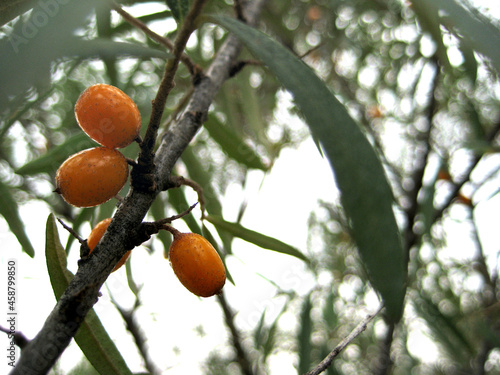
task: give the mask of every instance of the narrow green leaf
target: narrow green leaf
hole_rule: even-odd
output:
[[[309,371],[311,367],[312,361],[311,355],[312,347],[311,336],[312,338],[312,325],[311,312],[312,308],[311,297],[312,296],[308,295],[307,296],[303,303],[300,315],[299,330],[297,337],[298,354],[299,358],[298,371],[299,374],[303,374]]]
[[[2,202],[0,205],[0,213],[5,219],[10,229],[15,236],[22,247],[23,251],[31,257],[34,258],[34,249],[26,233],[24,224],[19,214],[19,209],[17,203],[11,193],[10,188],[0,180],[0,195]]]
[[[74,276],[67,268],[67,258],[66,253],[61,245],[54,215],[50,214],[48,217],[46,224],[46,235],[45,252],[48,271],[51,283],[56,299],[59,300]]]
[[[137,17],[138,20],[145,24],[147,24],[153,21],[162,20],[162,21],[172,16],[171,12],[167,10],[163,11],[157,12]],[[124,21],[115,27],[111,30],[110,36],[118,33],[125,33],[129,31],[134,29],[135,27],[128,22]]]
[[[0,26],[2,26],[16,17],[26,12],[35,6],[36,1],[32,0],[4,0],[0,2]]]
[[[267,338],[264,344],[263,349],[263,353],[264,361],[268,356],[272,354],[276,346],[276,339],[277,335],[276,335],[278,328],[278,322],[280,318],[286,310],[287,308],[287,304],[289,303],[286,303],[271,325],[267,330]]]
[[[461,52],[464,59],[464,66],[467,73],[473,82],[475,82],[477,78],[478,66],[478,62],[475,55],[472,47],[467,43],[461,41],[459,48]]]
[[[419,212],[421,216],[421,220],[423,224],[423,228],[422,235],[426,235],[430,233],[430,230],[433,224],[435,211],[434,206],[434,201],[436,189],[436,182],[438,178],[438,174],[437,171],[428,185],[423,186],[422,190],[422,194],[423,198],[419,205]]]
[[[52,173],[56,171],[62,162],[71,155],[85,149],[98,146],[98,144],[93,141],[83,132],[79,132],[62,144],[51,149],[43,155],[36,159],[29,162],[15,171],[17,174],[27,176],[42,173]]]
[[[255,328],[253,333],[254,345],[255,348],[260,349],[263,345],[265,338],[265,322],[266,308],[262,313],[258,323]]]
[[[500,29],[489,19],[476,10],[470,8],[466,8],[454,0],[422,0],[418,2],[428,12],[433,12],[445,15],[440,20],[441,24],[453,32],[469,46],[489,59],[499,74],[500,72],[500,50],[498,47],[500,44]]]
[[[386,307],[387,318],[391,321],[398,321],[402,315],[405,290],[406,267],[400,235],[393,211],[393,195],[382,165],[372,146],[345,108],[310,68],[288,50],[265,34],[234,19],[222,16],[214,16],[215,22],[228,29],[243,41],[249,50],[258,58],[262,60],[287,89],[293,94],[295,102],[302,112],[314,138],[318,139],[333,170],[341,196],[343,207],[352,224],[353,237],[357,244],[363,263],[366,268],[372,284],[382,297]],[[310,181],[314,184],[314,175]]]
[[[280,318],[287,309],[288,301],[282,308],[270,326],[267,326],[265,323],[266,312],[265,308],[253,333],[254,341],[254,347],[262,353],[264,363],[269,355],[273,352],[276,347],[276,335],[278,328],[278,322]]]
[[[307,262],[308,258],[301,252],[297,249],[283,242],[276,239],[246,228],[238,223],[233,223],[225,221],[220,216],[209,215],[204,218],[217,228],[225,231],[236,237],[240,238],[246,241],[254,244],[260,247],[296,257]]]
[[[333,331],[335,329],[339,319],[338,318],[334,308],[335,296],[335,295],[332,289],[328,295],[323,310],[323,314],[322,314],[324,322],[325,322],[329,330]]]
[[[268,134],[266,121],[262,113],[262,103],[256,88],[252,87],[250,83],[252,73],[250,69],[245,69],[237,75],[235,84],[239,93],[241,104],[241,111],[246,123],[248,123],[249,129],[254,135],[256,140],[270,151],[273,147],[267,135]]]
[[[132,373],[128,368],[125,361],[102,325],[98,317],[93,310],[90,310],[80,328],[75,336],[75,340],[88,360],[100,374],[119,375],[131,375]],[[67,260],[65,251],[61,244],[54,215],[50,214],[47,220],[46,229],[46,248],[45,248],[47,267],[52,287],[57,301],[60,298],[68,286],[74,275],[67,268]]]
[[[73,38],[73,40],[69,40],[67,49],[65,52],[65,56],[73,56],[81,58],[87,58],[98,57],[102,59],[116,58],[126,56],[144,58],[154,57],[163,59],[172,57],[171,53],[161,50],[152,48],[138,44],[125,42],[119,42],[109,39],[101,38],[97,38],[90,40],[85,40],[78,38]]]
[[[222,149],[230,158],[247,167],[253,169],[259,169],[267,172],[269,168],[261,159],[257,152],[244,141],[234,130],[218,121],[215,116],[209,116],[207,121],[204,124],[204,126],[212,138],[220,145]]]
[[[7,109],[11,112],[22,103],[21,99],[29,88],[35,88],[39,92],[44,92],[51,88],[51,67],[54,61],[59,61],[71,49],[75,31],[86,25],[96,6],[102,5],[106,6],[105,2],[94,0],[81,1],[73,0],[62,1],[54,1],[49,4],[45,1],[36,1],[32,12],[25,17],[19,17],[15,22],[4,38],[0,39],[0,64],[1,68],[0,73],[2,85],[0,85],[0,112]],[[40,22],[40,15],[44,16],[44,22]],[[14,97],[18,100],[10,100]]]
[[[80,348],[87,358],[97,371],[101,374],[131,375],[132,374],[125,361],[106,331],[94,310],[92,308],[87,315],[84,322],[75,336],[75,340]]]
[[[442,313],[437,305],[428,297],[421,294],[419,297],[413,300],[413,304],[418,314],[425,320],[433,335],[436,339],[435,342],[439,344],[453,359],[459,363],[465,364],[468,360],[467,359],[474,355],[475,351],[474,347],[457,325],[454,320]]]
[[[166,0],[167,5],[171,11],[178,25],[182,24],[185,18],[189,11],[190,5],[190,1],[188,0]]]
[[[139,298],[139,294],[141,289],[142,289],[142,285],[138,285],[135,281],[133,277],[131,262],[132,263],[130,260],[125,263],[126,274],[127,278],[127,283],[129,287],[129,288],[135,296],[137,298]],[[133,254],[132,253],[130,258],[132,258]]]
[[[489,147],[491,147],[490,142],[486,141],[487,137],[485,129],[482,123],[481,117],[478,112],[471,100],[467,100],[461,107],[465,109],[465,114],[472,131],[472,137],[473,142],[483,142],[487,143]]]
[[[445,68],[450,69],[451,65],[449,61],[446,47],[444,43],[438,13],[435,9],[427,8],[423,2],[419,1],[414,1],[412,4],[412,8],[418,19],[419,25],[423,30],[426,33],[430,34],[433,40],[436,44],[436,55],[441,63]]]

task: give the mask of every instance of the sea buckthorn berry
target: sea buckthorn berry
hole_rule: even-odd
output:
[[[97,84],[87,88],[80,96],[75,105],[75,116],[79,125],[88,136],[103,146],[111,148],[121,148],[126,146],[133,142],[139,135],[141,124],[141,118],[140,113],[135,103],[129,96],[119,89],[113,86],[106,84]]]
[[[224,265],[219,255],[210,242],[200,235],[193,233],[183,233],[173,230],[174,238],[169,249],[169,257],[170,263],[174,272],[182,284],[190,291],[194,294],[201,297],[209,297],[220,293],[226,281],[226,273]]]
[[[98,147],[79,152],[66,159],[56,172],[56,183],[57,187],[55,191],[60,194],[67,203],[79,207],[92,207],[103,203],[116,196],[125,184],[128,177],[128,164],[125,158],[119,151],[110,148]]]
[[[90,255],[104,234],[112,220],[112,218],[108,218],[99,222],[92,230],[90,234],[87,239],[87,244],[90,250],[88,255]],[[131,251],[130,249],[119,261],[115,266],[112,271],[113,272],[120,268],[127,260],[130,255]]]

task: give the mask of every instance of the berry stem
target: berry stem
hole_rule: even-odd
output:
[[[169,225],[164,224],[161,228],[166,230],[170,232],[173,235],[174,239],[174,240],[180,236],[182,235],[182,233],[173,227]]]

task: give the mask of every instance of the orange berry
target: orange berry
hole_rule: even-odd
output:
[[[96,84],[86,89],[79,97],[75,105],[75,115],[79,125],[86,134],[91,138],[103,146],[111,148],[121,148],[130,144],[138,137],[141,125],[141,118],[139,110],[133,100],[121,90],[113,86],[105,84]]]
[[[112,218],[108,218],[99,222],[92,230],[90,234],[87,239],[87,244],[90,250],[88,255],[90,255],[104,234],[112,220]],[[126,261],[130,255],[131,251],[129,250],[119,261],[113,269],[112,272],[113,272],[120,268]]]
[[[226,273],[224,265],[219,255],[210,242],[200,235],[193,233],[182,233],[172,230],[174,237],[169,250],[169,257],[170,263],[174,272],[182,284],[190,291],[194,294],[201,297],[209,297],[220,293],[226,281]]]
[[[110,148],[98,147],[79,152],[66,159],[57,171],[56,178],[57,192],[63,197],[66,202],[78,207],[89,207],[101,204],[116,196],[125,184],[128,177],[128,164],[125,158],[119,151]]]

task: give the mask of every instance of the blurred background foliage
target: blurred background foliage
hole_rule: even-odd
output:
[[[299,56],[316,71],[356,119],[381,158],[392,186],[408,264],[407,299],[404,319],[395,327],[378,318],[334,362],[327,374],[459,374],[491,374],[500,373],[500,314],[498,272],[498,233],[490,233],[496,244],[486,253],[476,211],[498,202],[500,187],[499,170],[500,89],[495,56],[484,55],[484,48],[447,15],[422,3],[391,0],[288,0],[266,2],[259,27]],[[77,232],[84,223],[95,223],[113,213],[115,202],[84,210],[69,206],[53,192],[55,171],[66,157],[93,144],[81,132],[74,119],[73,106],[81,92],[92,83],[105,82],[121,88],[135,100],[141,112],[145,131],[153,99],[163,72],[166,50],[114,14],[104,1],[74,1],[62,3],[55,1],[5,1],[1,6],[0,55],[0,182],[2,215],[26,252],[32,256],[34,251],[17,210],[31,200],[44,201],[57,216],[65,218]],[[276,298],[284,298],[283,310],[270,322],[264,315],[255,328],[241,331],[253,374],[268,374],[270,357],[282,351],[296,354],[298,374],[313,368],[373,307],[374,295],[351,240],[349,224],[338,202],[318,202],[309,219],[309,247],[306,252],[311,262],[308,272],[316,278],[316,287],[305,296],[276,286]],[[277,80],[245,51],[241,57],[248,64],[224,85],[214,102],[208,122],[183,155],[176,172],[193,179],[204,187],[209,214],[222,216],[228,185],[237,182],[244,188],[249,172],[257,169],[268,175],[284,148],[295,148],[310,137],[306,127],[297,125],[297,111]],[[177,24],[163,1],[122,1],[123,7],[158,33],[173,39]],[[227,33],[213,24],[202,24],[190,40],[187,53],[201,68],[208,67]],[[180,114],[193,87],[187,67],[181,66],[164,118],[164,129]],[[491,29],[491,35],[471,20],[469,24],[498,50],[499,21],[482,10],[475,10],[467,3],[438,1],[466,11],[470,18]],[[183,211],[189,205],[183,191],[176,189],[157,199],[150,212],[153,220]],[[203,371],[207,374],[237,374],[243,371],[234,357],[211,352]],[[423,331],[439,353],[431,362],[416,356],[414,335]],[[206,13],[232,14],[232,1],[209,1]],[[185,220],[191,230],[209,236],[217,234],[190,216]],[[223,256],[231,255],[232,233],[218,231]],[[286,313],[294,313],[299,330],[286,330],[278,323]],[[169,247],[170,236],[160,234],[149,250],[162,252]],[[460,244],[461,257],[453,257],[455,232],[466,233],[469,241]],[[247,201],[240,201],[237,223],[244,218]],[[122,151],[133,159],[138,147],[134,144]],[[65,245],[69,253],[74,240]]]

